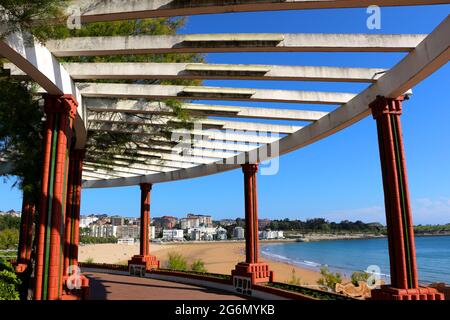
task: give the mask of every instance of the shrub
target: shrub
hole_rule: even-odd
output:
[[[19,287],[21,283],[20,279],[18,279],[11,264],[4,259],[0,258],[0,300],[19,300],[20,298],[19,291]]]
[[[15,229],[5,229],[1,231],[0,232],[0,250],[16,249],[18,245],[19,239],[19,230]]]
[[[351,276],[351,282],[356,286],[357,286],[359,281],[363,281],[367,282],[368,278],[369,278],[370,274],[366,272],[353,272]]]
[[[88,257],[85,262],[89,264],[90,264],[94,263],[94,259],[92,257]]]
[[[191,266],[191,270],[197,272],[203,272],[203,273],[207,272],[207,270],[204,265],[204,262],[200,259],[198,259],[193,262]]]
[[[296,271],[293,267],[292,272],[291,279],[287,282],[288,284],[293,285],[300,286],[301,284],[301,278],[296,276]]]
[[[337,283],[341,283],[342,281],[342,275],[339,273],[334,273],[329,271],[328,267],[325,266],[321,268],[320,272],[322,276],[322,278],[317,281],[318,284],[329,288],[330,289],[334,290]]]
[[[185,271],[188,269],[187,266],[187,262],[186,260],[181,254],[177,253],[170,252],[168,255],[168,257],[167,268],[172,270]]]

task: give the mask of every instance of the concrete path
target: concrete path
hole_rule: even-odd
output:
[[[103,273],[92,272],[84,273],[90,280],[90,285],[91,289],[90,296],[90,300],[241,300],[245,299],[244,297],[221,291],[203,287],[153,279]]]

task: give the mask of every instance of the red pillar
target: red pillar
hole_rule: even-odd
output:
[[[149,233],[150,219],[150,192],[153,185],[146,183],[140,183],[141,195],[141,199],[140,222],[140,254],[133,256],[131,260],[128,261],[128,265],[145,265],[145,269],[148,271],[155,268],[159,268],[159,262],[156,257],[157,256],[150,255],[149,245],[150,237]]]
[[[81,194],[82,172],[84,155],[85,155],[85,150],[71,150],[70,155],[68,188],[67,197],[67,204],[65,224],[65,236],[64,259],[64,275],[69,275],[69,266],[77,267],[78,265],[79,228],[80,210]]]
[[[273,271],[270,271],[267,263],[259,262],[258,220],[257,189],[256,175],[258,168],[258,164],[243,164],[242,168],[244,175],[245,216],[245,240],[246,261],[238,263],[232,272],[233,282],[238,289],[242,289],[240,284],[246,279],[251,284],[263,282],[273,281]],[[248,290],[248,286],[244,286],[244,290]]]
[[[30,262],[32,245],[33,229],[34,218],[35,212],[35,207],[31,200],[31,196],[32,195],[25,191],[23,193],[22,211],[21,214],[20,230],[17,263],[15,268],[17,272],[22,273],[28,267]]]
[[[67,95],[61,96],[45,95],[45,111],[47,116],[42,177],[40,208],[40,214],[37,238],[37,249],[34,298],[38,300],[51,300],[61,298],[63,285],[62,280],[65,205],[67,186],[67,179],[69,147],[72,135],[72,123],[76,113],[77,103],[74,97]]]
[[[377,299],[413,300],[440,299],[444,297],[433,288],[419,288],[416,259],[412,215],[410,203],[403,139],[400,117],[402,113],[402,107],[403,97],[395,99],[382,97],[378,97],[370,106],[377,124],[378,138],[383,182],[390,262],[391,284],[372,291],[372,298]]]

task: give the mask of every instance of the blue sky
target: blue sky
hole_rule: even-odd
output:
[[[372,118],[367,118],[350,127],[314,144],[281,157],[279,174],[271,176],[258,176],[259,214],[261,218],[299,218],[324,217],[330,220],[339,221],[343,219],[384,222],[383,198],[375,123]],[[447,122],[450,117],[449,77],[450,68],[448,64],[415,88],[413,98],[404,104],[403,127],[411,196],[415,223],[450,223],[450,127]],[[366,25],[367,14],[364,9],[290,11],[196,16],[190,18],[181,33],[230,33],[234,32],[277,33],[430,33],[450,12],[450,5],[409,8],[382,8],[382,30],[367,30]],[[242,217],[244,213],[242,171],[235,171],[194,179],[164,183],[155,185],[152,192],[152,216],[167,215],[183,216],[188,212],[211,214],[215,219]],[[337,66],[390,68],[405,54],[391,53],[374,54],[368,53],[228,53],[224,54],[207,54],[206,61],[213,63],[236,63]],[[95,213],[119,214],[129,216],[137,216],[139,212],[139,187],[82,190],[82,214]],[[357,92],[363,89],[367,84],[267,81],[205,81],[205,85],[239,87],[348,92]],[[21,192],[11,188],[12,180],[0,182],[0,210],[21,209]],[[274,103],[214,102],[216,103],[291,108],[308,108],[312,110],[332,110],[331,107]]]

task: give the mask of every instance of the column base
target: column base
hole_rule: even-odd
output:
[[[413,289],[401,289],[390,287],[392,286],[384,285],[379,289],[375,289],[371,291],[371,300],[444,300],[444,295],[433,288],[427,287],[421,287]]]
[[[251,284],[269,282],[273,282],[274,276],[274,272],[269,270],[269,265],[266,263],[248,263],[242,262],[237,264],[234,270],[232,270],[232,278],[239,277],[250,278]]]
[[[83,275],[81,275],[73,279],[68,279],[72,276],[64,276],[63,281],[64,285],[61,300],[87,300],[89,297],[89,293],[90,289],[89,284],[89,279]],[[73,289],[69,289],[68,284],[69,280]]]
[[[136,265],[145,266],[145,270],[147,271],[151,271],[153,269],[158,269],[160,266],[160,261],[158,261],[156,256],[152,255],[144,255],[146,256],[140,255],[134,255],[128,262],[128,266],[132,265]]]

